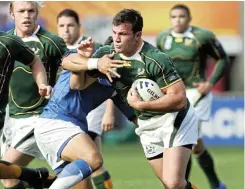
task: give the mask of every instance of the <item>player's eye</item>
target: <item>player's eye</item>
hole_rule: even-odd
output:
[[[32,12],[31,13],[36,11],[34,9],[30,9],[29,11],[28,9],[28,12]]]

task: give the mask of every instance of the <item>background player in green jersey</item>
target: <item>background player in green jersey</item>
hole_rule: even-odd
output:
[[[69,9],[65,9],[60,12],[57,17],[57,27],[58,35],[64,40],[66,44],[68,49],[72,50],[76,49],[79,43],[89,38],[80,34],[81,26],[78,14],[73,10]],[[101,147],[102,143],[101,141],[102,129],[103,125],[107,130],[107,125],[110,129],[114,123],[114,119],[109,113],[112,108],[114,109],[114,106],[112,100],[106,100],[109,102],[105,102],[95,109],[96,110],[91,111],[87,117],[88,127],[88,133],[89,135],[95,143],[99,150],[101,151]],[[92,175],[92,179],[94,184],[97,189],[113,189],[112,184],[111,177],[108,171],[102,166],[101,168],[95,171]],[[89,189],[88,186],[92,187],[89,179],[85,179],[80,186],[81,189],[86,188],[84,189]],[[94,43],[95,45],[95,51],[102,45],[98,43]],[[102,118],[104,114],[104,120]],[[89,183],[83,183],[87,181]]]
[[[188,7],[184,5],[178,4],[173,7],[170,12],[170,20],[172,28],[161,33],[157,38],[157,47],[163,52],[169,55],[173,60],[176,68],[183,80],[187,89],[187,96],[191,103],[195,108],[196,112],[199,117],[199,128],[203,122],[208,120],[210,116],[211,110],[212,95],[210,91],[214,84],[221,78],[228,63],[228,58],[221,45],[213,33],[207,30],[190,25],[191,17],[190,11]],[[225,189],[226,187],[219,179],[215,171],[213,159],[205,147],[200,135],[199,135],[198,144],[194,146],[193,151],[197,158],[199,164],[208,178],[210,185],[212,189]],[[210,78],[205,78],[205,70],[208,56],[216,60],[216,65]]]
[[[147,159],[156,175],[167,189],[190,189],[197,188],[185,180],[185,173],[187,164],[190,157],[192,145],[196,144],[197,136],[197,120],[193,109],[186,98],[185,93],[185,88],[183,83],[176,71],[170,58],[166,55],[142,39],[143,19],[141,15],[138,11],[131,9],[124,9],[115,15],[112,25],[113,39],[113,44],[109,46],[105,46],[99,49],[90,59],[82,58],[78,60],[79,55],[75,56],[74,54],[63,59],[62,64],[66,69],[77,72],[87,65],[91,64],[95,65],[105,55],[114,54],[113,59],[127,61],[124,67],[116,69],[117,73],[121,75],[120,79],[114,78],[112,84],[124,101],[129,103],[137,112],[138,116],[138,127],[135,132],[140,136],[141,142]],[[159,99],[147,102],[143,101],[137,96],[131,96],[132,83],[139,78],[148,78],[156,81],[165,95]],[[84,83],[84,77],[77,78],[77,84]],[[73,59],[76,59],[76,68],[72,63]],[[96,65],[92,67],[96,70]]]
[[[25,61],[16,61],[13,73],[10,81],[9,102],[9,110],[10,118],[5,123],[3,131],[4,146],[1,150],[3,155],[3,159],[10,162],[25,166],[35,157],[42,158],[42,156],[36,144],[33,131],[36,120],[43,108],[46,104],[47,100],[39,95],[37,86],[31,75],[31,69],[27,66],[24,65]],[[55,83],[57,70],[62,56],[66,50],[65,42],[60,38],[41,27],[36,22],[41,5],[37,2],[33,1],[18,1],[10,3],[10,15],[15,23],[15,28],[7,33],[21,37],[23,42],[41,59],[46,71],[49,85],[53,86]],[[7,180],[2,182],[5,187],[25,188],[22,183],[17,180]]]
[[[14,63],[16,60],[24,62],[27,66],[29,66],[32,71],[32,75],[34,78],[39,90],[38,91],[40,95],[44,97],[44,96],[48,97],[51,91],[51,87],[47,85],[47,79],[45,69],[40,60],[22,41],[19,37],[10,35],[4,32],[0,32],[0,63],[1,61],[0,70],[1,74],[0,81],[0,107],[1,113],[5,111],[6,106],[8,102],[8,95],[9,83],[12,72],[14,67]],[[47,169],[30,169],[18,166],[5,161],[0,160],[0,179],[20,179],[29,182],[30,185],[35,186],[41,185],[41,182],[47,178],[49,174]],[[0,130],[2,129],[4,121],[5,114],[1,114],[1,123]]]

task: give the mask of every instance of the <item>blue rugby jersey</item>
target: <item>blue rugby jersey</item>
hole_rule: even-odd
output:
[[[124,113],[129,120],[134,119],[134,113],[132,109],[126,104],[122,102],[120,97],[116,94],[115,90],[111,87],[110,83],[107,79],[103,78],[98,78],[97,82],[95,82],[85,89],[83,90],[74,90],[70,88],[70,72],[66,70],[62,71],[56,84],[53,89],[51,97],[48,104],[44,108],[43,113],[39,116],[42,118],[57,119],[71,122],[76,125],[80,127],[83,131],[87,132],[87,124],[86,117],[88,113],[92,110],[96,108],[107,99],[111,98],[116,106]]]

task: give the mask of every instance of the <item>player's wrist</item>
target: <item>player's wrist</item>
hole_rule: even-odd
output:
[[[97,58],[89,58],[87,63],[88,69],[89,70],[93,70],[98,69],[98,63],[99,59]]]
[[[209,86],[209,88],[212,88],[214,84],[210,81],[207,81],[207,82]]]

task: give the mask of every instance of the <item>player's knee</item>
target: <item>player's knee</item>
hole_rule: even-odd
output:
[[[186,182],[182,179],[166,179],[164,180],[163,181],[163,182],[166,188],[171,189],[181,189],[185,188]]]
[[[100,153],[98,152],[94,152],[92,153],[89,155],[88,155],[87,159],[88,157],[88,162],[93,171],[95,171],[102,167],[103,163],[103,159]]]

